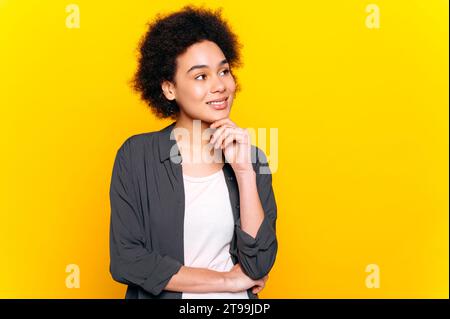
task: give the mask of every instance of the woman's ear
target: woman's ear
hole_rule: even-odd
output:
[[[164,95],[168,100],[174,100],[176,96],[175,95],[175,88],[173,84],[169,81],[164,81],[161,83],[161,87]]]

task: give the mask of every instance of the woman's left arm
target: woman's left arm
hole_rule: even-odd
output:
[[[247,173],[239,173],[235,174],[238,183],[240,203],[240,217],[237,222],[235,227],[237,239],[237,243],[238,257],[242,267],[249,277],[253,279],[258,279],[263,277],[269,273],[275,261],[278,245],[276,235],[276,229],[277,209],[272,184],[272,177],[270,172],[261,173],[261,163],[257,161],[255,171]],[[265,171],[269,171],[269,166],[264,166]],[[257,152],[262,153],[258,148]]]
[[[257,188],[256,176],[256,172],[252,170],[247,172],[235,174],[238,185],[240,201],[240,215],[241,229],[254,238],[255,238],[265,216]]]
[[[237,251],[237,256],[244,272],[251,278],[255,280],[263,277],[269,273],[275,261],[278,247],[276,231],[277,208],[272,185],[272,175],[265,154],[256,146],[252,149],[248,132],[238,127],[231,119],[226,118],[213,123],[211,127],[218,128],[212,137],[211,143],[215,144],[216,148],[221,147],[227,160],[233,168],[238,183],[240,204],[240,216],[235,224]],[[254,153],[257,157],[251,157]]]

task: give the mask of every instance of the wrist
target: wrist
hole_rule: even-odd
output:
[[[238,182],[241,181],[243,182],[247,181],[251,181],[256,180],[256,174],[254,170],[252,169],[250,170],[236,171],[234,172],[237,180]]]

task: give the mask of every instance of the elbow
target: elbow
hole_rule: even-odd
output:
[[[111,260],[110,265],[110,274],[113,280],[123,284],[128,284],[128,282],[125,278],[122,271],[121,272],[121,268],[117,263],[117,262]]]
[[[257,280],[262,278],[268,274],[272,268],[273,264],[258,264],[250,265],[246,264],[248,265],[242,267],[247,276],[253,280]],[[243,266],[246,263],[242,263]]]
[[[266,270],[264,269],[260,269],[262,270],[252,271],[251,271],[247,274],[249,278],[251,278],[253,280],[258,280],[262,278],[268,274],[270,270],[271,269]]]
[[[249,256],[238,252],[239,261],[243,270],[246,274],[249,277],[253,280],[258,280],[269,274],[275,262],[278,248],[277,243],[276,241],[269,250],[263,251],[258,252],[255,256]]]

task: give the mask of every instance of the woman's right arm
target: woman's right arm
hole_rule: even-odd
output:
[[[210,292],[227,292],[229,291],[226,286],[226,282],[225,273],[203,268],[198,268],[182,266],[178,272],[171,278],[164,290],[183,292],[205,293]]]
[[[231,271],[225,272],[219,272],[204,268],[198,268],[182,266],[179,271],[179,272],[172,276],[165,289],[171,291],[202,293],[213,292],[237,292],[244,291],[252,287],[257,286],[259,290],[263,288],[268,277],[268,276],[254,281],[243,272],[239,264],[235,264]]]
[[[110,190],[111,217],[110,224],[110,272],[114,280],[124,284],[140,286],[143,289],[154,295],[160,294],[172,276],[179,271],[182,266],[181,262],[167,255],[161,255],[158,251],[149,249],[144,244],[144,236],[142,222],[136,199],[133,192],[133,186],[130,161],[130,142],[128,139],[118,150],[115,158],[111,181]]]

